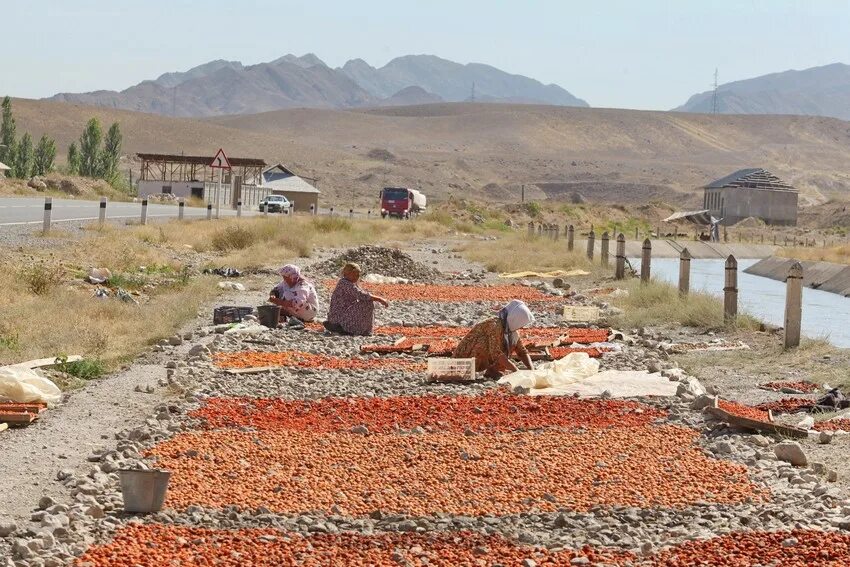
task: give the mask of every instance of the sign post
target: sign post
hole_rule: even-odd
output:
[[[224,169],[231,170],[231,165],[224,151],[220,148],[213,159],[210,165],[211,168],[219,170],[215,199],[216,219],[218,219],[220,215],[221,188],[223,171]]]

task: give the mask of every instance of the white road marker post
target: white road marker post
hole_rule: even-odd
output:
[[[99,224],[101,228],[105,224],[107,208],[107,198],[101,196],[99,206]]]
[[[51,224],[52,206],[52,197],[45,197],[44,209],[43,228],[43,233],[46,234],[50,231]]]

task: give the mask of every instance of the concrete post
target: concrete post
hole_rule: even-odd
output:
[[[310,212],[311,216],[315,215],[315,206],[316,205],[312,204],[310,206]]]
[[[542,236],[543,232],[543,227],[542,223],[540,224],[538,224],[537,230],[537,234],[539,237]]]
[[[567,248],[571,253],[574,249],[574,227],[572,224],[568,226],[567,235]]]
[[[593,230],[591,230],[588,236],[587,243],[587,249],[586,253],[589,260],[593,260],[595,244],[595,234]]]
[[[527,228],[529,237],[533,237],[535,233],[534,229],[534,225],[533,221],[528,223],[528,227]]]
[[[352,219],[353,219],[354,215],[353,213],[353,209],[350,209],[349,212],[349,218]]]
[[[679,279],[679,291],[682,296],[689,294],[689,284],[691,260],[691,255],[688,249],[684,248],[680,254]]]
[[[207,206],[207,220],[212,220],[212,205],[210,202]]]
[[[601,237],[601,251],[600,255],[601,259],[601,264],[604,268],[609,266],[609,242],[610,238],[609,234],[606,230]]]
[[[625,276],[625,246],[626,244],[624,234],[617,235],[615,266],[615,280],[623,280]]]
[[[237,201],[236,214],[237,217],[241,217],[242,215],[242,203],[241,199]]]
[[[801,334],[802,298],[803,268],[799,262],[795,262],[789,269],[787,279],[784,330],[784,346],[786,349],[799,346]]]
[[[106,217],[107,201],[107,197],[101,197],[99,207],[99,225],[102,227],[105,223]]]
[[[555,224],[557,225],[553,225],[554,229],[554,241],[558,241],[560,237],[560,225]]]
[[[330,207],[329,212],[329,216],[332,217],[333,217],[334,211],[334,207]]]
[[[44,207],[43,226],[43,231],[45,234],[49,232],[51,227],[52,205],[52,197],[45,197]]]
[[[724,321],[728,324],[733,323],[737,316],[737,311],[738,303],[737,298],[738,294],[737,281],[738,272],[737,267],[737,261],[733,255],[730,255],[725,262],[725,276],[724,299]]]
[[[636,226],[635,231],[635,240],[638,240],[639,238],[639,230]]]
[[[776,236],[774,233],[773,238],[773,245],[776,246]]]
[[[371,218],[371,210],[368,210],[367,213],[367,220],[370,220]]]
[[[148,202],[147,198],[146,198],[142,200],[141,215],[141,223],[142,225],[146,225],[147,219],[147,214]]]
[[[182,221],[184,219],[185,201],[182,197],[181,197],[178,202],[178,220]]]
[[[651,276],[651,240],[648,238],[644,240],[642,248],[641,271],[640,275],[641,279],[641,284],[645,284],[649,283]]]

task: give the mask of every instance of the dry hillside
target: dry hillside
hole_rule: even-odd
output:
[[[62,157],[69,143],[78,137],[87,118],[97,115],[105,124],[118,119],[125,135],[125,152],[213,153],[220,145],[232,156],[254,156],[290,165],[295,171],[318,179],[325,200],[347,205],[353,193],[356,202],[373,205],[378,188],[388,183],[419,187],[433,198],[467,195],[505,200],[518,199],[520,184],[526,183],[528,199],[568,199],[576,192],[588,200],[603,199],[630,203],[664,200],[683,206],[700,202],[697,186],[743,166],[763,167],[798,186],[807,201],[822,202],[825,196],[844,196],[850,189],[850,123],[835,119],[813,117],[708,115],[502,104],[441,104],[351,111],[302,109],[200,120],[176,118],[60,103],[15,99],[14,106],[19,132],[29,130],[36,138],[44,132],[56,137]],[[545,192],[534,183],[545,183]]]

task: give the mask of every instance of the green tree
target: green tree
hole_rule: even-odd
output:
[[[72,142],[68,149],[67,159],[68,165],[68,173],[75,175],[79,174],[80,170],[80,156],[78,148],[76,142]]]
[[[48,173],[53,169],[56,155],[56,146],[55,142],[52,138],[48,138],[47,135],[43,135],[40,139],[35,151],[33,169],[33,175],[44,175]]]
[[[6,163],[9,167],[13,167],[16,132],[16,125],[12,112],[11,99],[7,95],[2,102],[2,118],[0,121],[0,162]]]
[[[118,176],[119,164],[122,142],[122,136],[119,125],[116,121],[110,127],[104,141],[104,146],[100,156],[100,176],[111,184],[115,182]]]
[[[12,168],[13,174],[16,178],[26,179],[30,177],[32,173],[34,160],[34,152],[32,139],[29,133],[25,133],[16,149],[15,164]]]
[[[79,174],[88,177],[100,177],[100,148],[103,137],[102,129],[98,118],[91,118],[87,124],[80,139],[80,155]]]

